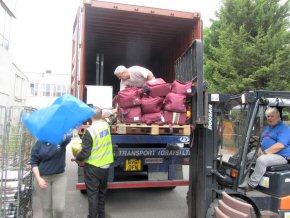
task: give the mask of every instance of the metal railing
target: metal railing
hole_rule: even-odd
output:
[[[32,175],[30,163],[31,150],[32,146],[35,142],[35,139],[25,127],[21,121],[22,114],[33,109],[22,107],[12,107],[8,108],[0,106],[0,180],[0,217],[10,218],[11,217],[23,218],[32,217]]]
[[[193,98],[192,119],[193,124],[202,124],[206,126],[208,122],[208,113],[207,84],[204,80],[203,63],[203,40],[195,40],[190,48],[176,61],[175,66],[175,79],[182,81],[192,81],[192,86],[194,95]]]

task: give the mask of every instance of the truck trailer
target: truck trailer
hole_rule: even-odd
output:
[[[109,188],[167,187],[173,188],[179,185],[188,185],[189,189],[187,197],[189,217],[216,217],[215,210],[224,192],[252,205],[254,209],[253,217],[289,217],[289,163],[275,171],[269,169],[265,175],[269,186],[261,184],[254,192],[245,192],[240,188],[245,176],[245,172],[251,172],[255,163],[248,164],[245,160],[248,149],[252,149],[259,144],[257,129],[257,124],[262,124],[262,115],[257,117],[258,112],[263,112],[266,106],[279,106],[284,112],[283,116],[289,116],[287,109],[289,98],[289,92],[254,91],[247,92],[240,97],[207,92],[207,85],[203,77],[203,41],[202,22],[200,13],[191,13],[92,0],[85,3],[79,8],[73,28],[72,80],[72,94],[85,102],[87,101],[87,94],[86,85],[112,86],[115,95],[119,90],[119,82],[113,72],[118,65],[132,66],[139,65],[150,69],[156,77],[162,78],[167,82],[171,83],[175,80],[186,81],[192,81],[192,95],[190,101],[190,128],[178,133],[169,128],[167,134],[161,134],[157,126],[157,132],[145,133],[134,127],[129,131],[125,130],[114,124],[112,138],[114,146],[115,162],[110,169]],[[182,177],[182,165],[189,162],[189,181],[185,181]],[[82,167],[78,167],[79,177],[77,188],[84,192]],[[167,145],[184,142],[184,147],[174,150]],[[274,98],[275,102],[266,104],[264,99]],[[131,179],[132,174],[137,181]],[[237,105],[239,109],[237,114]]]
[[[190,150],[193,142],[193,130],[207,123],[205,102],[206,85],[203,80],[203,59],[202,22],[200,13],[195,12],[185,12],[123,4],[91,0],[84,3],[78,10],[73,29],[71,88],[71,94],[87,103],[88,92],[86,86],[112,86],[114,96],[119,92],[120,82],[114,74],[115,68],[119,65],[124,65],[128,67],[135,65],[143,66],[151,70],[156,78],[163,78],[168,84],[176,80],[185,81],[192,81],[192,95],[190,99],[190,121],[188,125],[174,126],[166,125],[162,126],[154,125],[129,126],[118,124],[112,124],[112,139],[114,146],[115,163],[110,168],[108,188],[130,188],[163,187],[173,188],[177,186],[187,186],[191,182],[183,179],[183,166],[189,163]],[[85,191],[82,166],[78,166],[78,177],[77,190]],[[182,147],[171,146],[182,142]]]

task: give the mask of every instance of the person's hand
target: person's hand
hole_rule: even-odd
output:
[[[258,154],[257,154],[259,158],[262,154],[263,155],[262,149],[260,148],[259,147]]]
[[[75,162],[79,167],[80,165],[81,162],[77,160],[75,159],[77,158],[71,158],[71,162]]]
[[[48,185],[45,180],[41,177],[38,179],[38,184],[41,189],[45,189],[48,188]]]
[[[150,95],[150,91],[149,87],[145,85],[143,88],[145,94]]]
[[[112,115],[116,114],[117,112],[117,108],[114,108],[112,111]]]
[[[63,137],[63,141],[70,140],[71,140],[71,139],[73,136],[73,132],[71,129],[70,131],[66,133]]]

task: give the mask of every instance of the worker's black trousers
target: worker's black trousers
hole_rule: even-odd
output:
[[[105,198],[107,190],[107,185],[108,175],[109,169],[104,169],[97,167],[91,165],[86,163],[84,167],[84,180],[86,185],[89,207],[89,214],[88,218],[105,218]]]

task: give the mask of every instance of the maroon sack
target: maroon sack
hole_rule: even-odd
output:
[[[118,92],[117,98],[117,102],[119,106],[119,107],[124,108],[128,108],[136,106],[141,104],[140,96],[140,92],[138,88],[132,87],[126,87],[126,88]]]
[[[174,80],[172,84],[171,85],[171,92],[175,93],[180,94],[190,95],[192,92],[191,88],[192,84],[192,82],[191,81],[185,82],[180,81],[178,80]]]
[[[186,111],[186,107],[185,103],[186,99],[186,96],[182,94],[178,94],[170,92],[165,98],[164,101],[164,110],[170,111],[177,112],[185,113]]]
[[[164,124],[165,120],[163,114],[163,113],[161,110],[160,112],[147,114],[142,115],[142,122],[147,124],[148,125],[153,124],[157,124],[159,125]]]
[[[162,96],[166,96],[170,91],[170,84],[165,82],[162,78],[157,78],[146,82],[146,87],[147,87],[149,91],[149,95],[152,97]]]
[[[181,113],[166,111],[164,111],[163,115],[166,123],[171,124],[175,124],[182,125],[187,123],[187,114],[185,113]]]
[[[137,107],[127,108],[119,108],[118,111],[118,118],[120,122],[125,123],[141,123],[142,121],[141,107],[139,106],[135,106]]]
[[[150,97],[143,97],[141,100],[142,115],[143,114],[147,114],[160,112],[161,108],[162,110],[163,102],[163,98],[161,97],[155,97],[155,98],[148,96]]]

